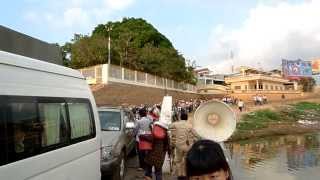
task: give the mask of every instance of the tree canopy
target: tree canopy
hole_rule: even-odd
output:
[[[68,42],[61,48],[64,59],[65,65],[74,68],[81,68],[109,62],[108,61],[108,37],[110,32],[111,42],[111,64],[119,65],[128,68],[146,72],[156,75],[176,80],[194,84],[196,83],[196,79],[193,74],[193,71],[195,64],[188,61],[175,49],[169,40],[150,24],[143,19],[139,18],[123,18],[122,21],[110,22],[104,24],[100,24],[94,28],[92,35],[87,36],[76,34],[72,40]],[[112,27],[111,31],[106,30]]]

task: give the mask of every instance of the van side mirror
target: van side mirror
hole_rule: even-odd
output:
[[[134,129],[135,125],[135,123],[133,122],[126,122],[125,127],[127,129]]]

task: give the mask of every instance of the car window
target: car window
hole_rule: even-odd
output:
[[[121,116],[120,112],[108,111],[99,111],[99,116],[101,125],[101,129],[107,131],[120,131],[121,127]]]

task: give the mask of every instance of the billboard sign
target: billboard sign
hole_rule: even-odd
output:
[[[320,59],[315,59],[317,60],[312,60],[312,73],[315,74],[320,74]]]
[[[300,59],[296,60],[289,60],[283,59],[282,62],[283,73],[285,77],[290,78],[310,77],[312,76],[312,66],[310,61],[304,61]]]

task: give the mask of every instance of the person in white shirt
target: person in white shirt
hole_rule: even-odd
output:
[[[241,113],[244,107],[244,103],[241,98],[238,102],[238,107],[240,111]]]

